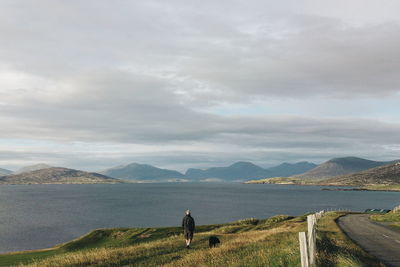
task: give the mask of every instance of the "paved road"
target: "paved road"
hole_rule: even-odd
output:
[[[339,225],[346,234],[354,241],[372,255],[373,255],[390,266],[396,267],[400,267],[400,233],[382,225],[372,222],[368,219],[368,215],[362,214],[352,214],[339,218]]]

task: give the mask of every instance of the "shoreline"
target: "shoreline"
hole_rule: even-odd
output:
[[[358,187],[354,185],[335,185],[329,184],[307,183],[285,182],[277,182],[261,180],[262,181],[256,182],[258,181],[250,181],[242,183],[244,184],[265,184],[284,185],[288,185],[307,186],[311,186],[332,187],[354,187],[352,188],[323,188],[320,190],[327,191],[369,191],[390,192],[400,192],[400,189],[394,188],[392,189],[383,187],[382,189],[376,188],[370,188]],[[378,186],[380,185],[375,185]],[[394,185],[397,186],[399,185]]]

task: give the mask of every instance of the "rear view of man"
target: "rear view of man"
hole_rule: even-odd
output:
[[[195,228],[195,224],[194,220],[191,216],[191,214],[190,210],[188,210],[186,211],[186,215],[183,219],[182,222],[182,226],[184,231],[184,235],[186,243],[186,248],[190,248],[191,241],[192,241]]]

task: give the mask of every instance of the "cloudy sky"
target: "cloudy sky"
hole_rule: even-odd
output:
[[[239,160],[251,161],[262,166],[269,166],[283,162],[311,161],[319,163],[334,157],[353,155],[378,160],[400,159],[400,2],[396,0],[342,0],[322,1],[318,0],[250,1],[224,0],[181,1],[75,0],[3,0],[0,4],[0,167],[14,169],[39,162],[87,170],[97,170],[132,162],[146,163],[182,171],[189,167],[225,166]]]

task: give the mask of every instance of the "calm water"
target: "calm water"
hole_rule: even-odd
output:
[[[364,192],[320,191],[321,187],[308,186],[258,185],[198,183],[183,183],[179,184],[127,184],[103,185],[0,185],[0,252],[44,248],[73,239],[95,228],[116,227],[139,227],[176,226],[180,224],[184,211],[190,207],[197,224],[205,224],[222,223],[249,217],[264,218],[278,214],[300,215],[310,211],[325,209],[345,208],[353,210],[363,210],[367,208],[391,208],[400,204],[400,193],[390,192]]]

